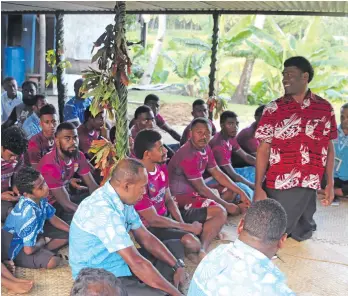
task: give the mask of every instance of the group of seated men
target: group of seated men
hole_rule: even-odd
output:
[[[159,98],[154,95],[147,96],[143,106],[138,107],[130,125],[131,145],[130,158],[119,162],[108,182],[99,188],[100,176],[93,166],[89,149],[93,141],[102,135],[111,140],[114,132],[105,131],[105,119],[102,111],[94,117],[89,110],[91,99],[83,99],[80,90],[83,81],[79,79],[74,83],[75,96],[65,104],[64,121],[60,124],[55,106],[48,104],[44,96],[37,94],[37,85],[31,81],[23,82],[21,94],[14,79],[10,77],[4,80],[4,92],[2,96],[1,167],[1,219],[4,224],[2,231],[2,261],[12,260],[17,266],[29,268],[55,268],[61,259],[57,252],[69,243],[69,261],[74,279],[85,268],[103,268],[119,278],[129,295],[182,295],[177,288],[185,282],[184,256],[197,263],[207,256],[210,245],[215,238],[222,237],[221,230],[226,221],[227,216],[245,213],[251,204],[255,179],[255,155],[258,143],[254,136],[264,105],[255,110],[255,122],[238,134],[239,123],[237,114],[231,111],[222,112],[220,119],[221,132],[217,132],[213,122],[208,119],[208,106],[203,100],[197,99],[192,106],[192,114],[194,118],[181,136],[169,126],[159,113]],[[276,216],[279,221],[276,232],[270,242],[262,264],[272,264],[269,260],[285,240],[286,215],[281,207],[274,201],[261,201],[253,205],[239,227],[240,239],[230,248],[221,248],[214,251],[223,263],[225,252],[238,254],[237,248],[261,258],[244,245],[250,245],[255,249],[264,250],[264,246],[251,244],[255,240],[269,237],[268,228],[271,220],[256,221],[264,211]],[[347,154],[348,104],[341,109],[341,132],[336,144],[340,150],[341,170],[336,171],[337,194],[347,195],[348,177],[344,169],[347,165]],[[196,273],[188,295],[198,295],[203,279],[208,286],[209,273],[200,268],[200,278]],[[166,145],[156,127],[168,132],[175,140],[180,141],[180,149],[174,146]],[[234,168],[231,161],[235,155],[247,166]],[[292,292],[283,287],[284,295],[288,295]],[[283,279],[278,276],[279,286],[283,284]],[[139,249],[134,246],[134,240],[140,245]]]

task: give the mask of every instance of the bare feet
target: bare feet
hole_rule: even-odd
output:
[[[33,282],[29,281],[30,282],[18,282],[9,289],[10,291],[18,294],[22,294],[27,293],[31,290],[33,286]]]
[[[3,261],[3,263],[6,267],[13,275],[15,274],[15,270],[16,268],[14,262],[11,260],[7,260]]]
[[[195,264],[198,264],[200,262],[199,257],[200,256],[196,253],[189,253],[191,254],[187,254],[186,257]]]

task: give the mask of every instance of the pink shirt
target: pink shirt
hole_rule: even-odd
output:
[[[49,140],[43,135],[42,130],[41,132],[35,135],[29,140],[28,147],[27,155],[30,163],[33,164],[38,164],[43,156],[45,155],[53,149],[54,145],[54,140]]]
[[[191,122],[185,129],[182,135],[180,143],[180,146],[184,145],[187,141],[189,139],[189,135],[191,127]],[[209,119],[210,124],[211,123],[212,131],[212,135],[213,137],[216,133],[216,128],[213,122]]]
[[[192,180],[201,178],[205,170],[213,168],[217,166],[213,153],[209,145],[202,151],[195,148],[191,142],[192,141],[187,141],[174,155],[171,159],[168,166],[169,180],[169,184],[172,195],[190,194],[196,192],[196,190],[191,184],[189,180]]]
[[[218,165],[218,166],[222,166],[227,165],[231,163],[231,158],[232,152],[235,152],[241,149],[236,139],[236,137],[232,138],[224,139],[222,133],[218,132],[211,140],[209,144],[213,152],[216,161]]]
[[[142,200],[139,201],[134,207],[139,213],[144,225],[147,227],[149,225],[141,215],[141,211],[145,210],[151,207],[154,207],[158,215],[163,216],[166,214],[167,210],[165,202],[165,194],[168,187],[168,174],[167,169],[165,164],[163,165],[157,165],[155,172],[148,172],[148,184],[146,192],[143,196]]]
[[[88,154],[88,150],[89,150],[93,141],[98,139],[100,134],[98,131],[94,131],[90,133],[84,125],[80,125],[77,130],[78,131],[79,143],[79,148],[85,155]]]
[[[43,157],[39,163],[37,169],[43,176],[50,190],[51,189],[57,189],[66,186],[73,177],[75,173],[79,174],[81,176],[88,174],[90,172],[90,168],[88,163],[83,153],[79,152],[76,158],[72,158],[68,164],[63,160],[59,158],[57,148],[55,148]],[[52,205],[56,200],[50,192],[49,201]]]
[[[257,126],[256,127],[256,122],[255,122],[250,125],[250,126],[245,128],[238,133],[237,137],[236,137],[239,144],[243,150],[249,154],[255,154],[260,143],[258,139],[255,138],[255,133]]]
[[[1,192],[12,190],[12,178],[13,174],[21,168],[24,162],[22,155],[21,157],[18,157],[18,160],[13,162],[5,161],[2,157],[1,160]]]
[[[156,125],[160,128],[164,126],[166,122],[165,121],[163,117],[159,114],[158,113],[155,117]]]

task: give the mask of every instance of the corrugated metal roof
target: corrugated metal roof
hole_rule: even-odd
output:
[[[130,13],[183,13],[208,13],[212,12],[231,13],[242,13],[287,14],[312,14],[342,16],[348,16],[348,1],[127,1],[127,11]],[[66,13],[112,13],[116,1],[21,1],[1,1],[1,13],[53,13],[59,11]]]

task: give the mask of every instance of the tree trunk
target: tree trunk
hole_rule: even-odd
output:
[[[163,41],[165,36],[166,28],[166,15],[159,15],[159,19],[158,28],[157,38],[155,44],[151,53],[150,60],[148,66],[139,83],[139,84],[144,85],[150,84],[151,80],[155,67],[157,63],[158,57],[163,45]]]
[[[240,77],[239,83],[234,94],[233,95],[231,99],[233,103],[242,104],[247,104],[247,100],[248,92],[254,64],[256,59],[257,58],[252,56],[247,58],[246,59],[242,73]],[[257,15],[255,19],[254,26],[260,29],[262,29],[263,28],[266,16],[264,15]]]
[[[39,22],[40,28],[39,26],[40,40],[40,64],[39,72],[40,76],[40,92],[43,93],[45,92],[45,80],[46,60],[45,56],[46,54],[46,18],[44,14],[39,15]]]

